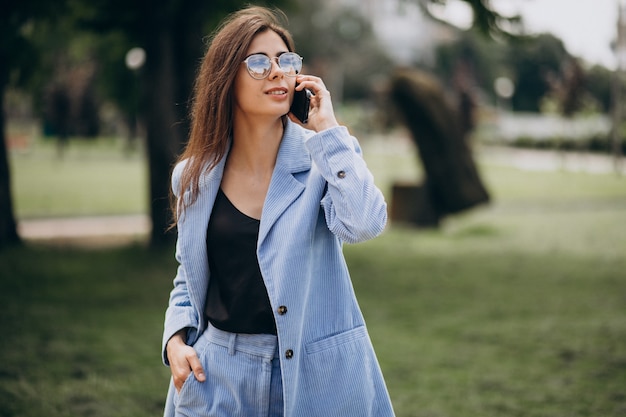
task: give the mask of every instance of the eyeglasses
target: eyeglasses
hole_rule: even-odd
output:
[[[264,54],[258,53],[248,56],[243,62],[247,65],[247,69],[250,75],[255,79],[260,80],[265,78],[270,74],[272,67],[272,60],[277,60],[278,65],[285,75],[293,77],[299,74],[302,68],[302,57],[295,53],[291,52],[286,52],[277,57],[271,58]]]

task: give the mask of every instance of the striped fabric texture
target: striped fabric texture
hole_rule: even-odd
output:
[[[328,416],[383,417],[395,415],[353,288],[342,250],[343,243],[358,243],[375,237],[383,231],[387,220],[386,203],[363,159],[358,141],[343,126],[315,133],[288,121],[262,212],[257,250],[259,263],[277,324],[279,357],[282,376],[284,415],[290,417]],[[225,158],[200,180],[200,195],[179,220],[176,258],[179,264],[166,314],[163,338],[163,352],[170,337],[180,329],[189,328],[187,344],[194,345],[207,327],[203,314],[210,272],[208,266],[205,241],[207,224],[224,169]],[[164,416],[175,416],[173,383],[171,383]],[[178,183],[185,162],[175,168],[172,178],[173,189],[178,191]],[[206,398],[208,411],[212,400]]]

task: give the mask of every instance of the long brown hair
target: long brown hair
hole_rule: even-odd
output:
[[[276,32],[284,41],[289,51],[294,51],[294,43],[291,35],[285,28],[287,20],[283,12],[277,9],[272,9],[256,6],[251,6],[236,12],[227,17],[214,33],[200,66],[194,83],[192,103],[190,115],[191,123],[190,137],[185,149],[176,162],[187,160],[177,192],[180,198],[176,200],[172,194],[171,205],[175,223],[187,207],[196,201],[199,191],[199,181],[202,174],[215,167],[226,154],[233,127],[233,88],[237,73],[255,36],[268,30]],[[182,198],[186,190],[190,191],[190,199]]]

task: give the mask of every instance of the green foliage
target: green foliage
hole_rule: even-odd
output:
[[[518,15],[505,15],[496,11],[489,0],[461,0],[471,8],[474,17],[472,26],[484,34],[494,38],[503,39],[507,39],[515,36],[520,31],[521,17]],[[449,23],[441,20],[431,13],[429,6],[436,5],[445,5],[449,2],[446,0],[415,0],[425,14],[433,19],[449,25]]]
[[[469,72],[469,76],[491,101],[495,101],[495,94],[493,88],[494,80],[500,76],[513,74],[512,69],[507,66],[504,58],[506,53],[507,46],[483,35],[474,29],[465,33],[454,42],[441,44],[435,48],[435,65],[434,72],[448,84],[454,83],[459,71],[463,70]]]
[[[0,48],[0,92],[10,81],[19,86],[26,83],[34,71],[37,65],[38,52],[31,42],[29,37],[36,31],[37,23],[55,21],[65,10],[66,2],[62,0],[52,2],[45,0],[9,1],[3,3],[0,10],[0,37],[1,41]]]
[[[548,149],[570,151],[585,151],[603,153],[608,154],[613,152],[613,138],[609,135],[594,135],[586,138],[566,138],[560,137],[540,138],[536,138],[528,136],[521,136],[509,142],[511,146],[520,148],[543,149]],[[621,150],[622,154],[626,153],[626,142],[622,141],[621,146]]]
[[[513,79],[515,90],[511,102],[512,109],[518,111],[540,112],[545,101],[550,98],[557,106],[559,111],[568,116],[580,111],[597,111],[608,112],[610,108],[610,71],[597,66],[586,71],[581,67],[581,63],[567,52],[561,40],[550,34],[542,34],[534,36],[522,36],[518,34],[521,22],[517,16],[508,21],[493,11],[487,2],[480,0],[465,0],[475,13],[474,28],[461,34],[455,42],[438,46],[436,50],[436,72],[446,81],[454,83],[460,69],[464,70],[482,94],[495,99],[493,88],[494,80],[501,75]],[[426,0],[421,3],[446,4],[445,0],[430,1]],[[460,68],[460,64],[466,65],[466,68]],[[422,8],[428,12],[428,6]]]
[[[587,71],[586,77],[587,79],[586,86],[592,96],[599,102],[601,111],[605,113],[609,113],[611,108],[611,81],[613,74],[613,72],[606,68],[599,65],[595,65]]]
[[[586,112],[609,112],[611,105],[611,70],[598,66],[585,70],[578,61],[566,51],[561,40],[548,33],[536,36],[511,38],[507,43],[499,42],[474,30],[469,30],[453,42],[441,44],[435,50],[436,61],[433,71],[449,85],[456,86],[460,76],[468,77],[474,83],[473,87],[480,90],[481,95],[495,103],[497,99],[494,89],[494,81],[500,76],[511,78],[516,88],[510,102],[513,110],[537,112],[544,111],[547,103],[551,104],[554,110],[569,116],[575,113]]]
[[[376,83],[388,76],[392,67],[391,61],[376,39],[370,23],[356,10],[349,8],[324,8],[313,2],[301,2],[300,7],[290,21],[289,29],[293,33],[298,53],[303,56],[307,70],[319,75],[324,79],[334,96],[347,100],[357,100],[371,97],[372,90]],[[340,89],[340,91],[332,91],[333,87]]]
[[[523,38],[516,42],[511,43],[507,56],[507,61],[511,68],[515,68],[515,92],[512,98],[512,105],[515,110],[538,112],[541,99],[550,91],[549,77],[557,77],[561,70],[561,66],[569,57],[562,41],[550,34],[545,34],[534,37]]]

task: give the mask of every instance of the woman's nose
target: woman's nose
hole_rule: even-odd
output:
[[[269,77],[272,79],[277,77],[275,76],[284,76],[284,72],[282,68],[280,66],[278,62],[278,57],[275,57],[270,59],[271,67],[271,71]]]

